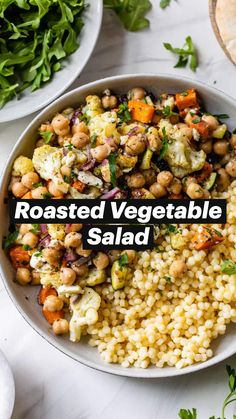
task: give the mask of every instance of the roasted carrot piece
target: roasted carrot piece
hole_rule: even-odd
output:
[[[224,238],[221,234],[221,233],[214,229],[205,227],[201,226],[203,227],[200,227],[197,233],[193,236],[192,241],[193,245],[196,250],[201,250],[208,249],[220,243],[224,240]]]
[[[55,321],[64,318],[64,312],[63,310],[52,312],[48,310],[43,309],[43,314],[46,319],[51,326],[54,322]]]
[[[210,134],[210,130],[209,126],[207,122],[201,120],[201,121],[193,123],[195,122],[193,122],[188,125],[192,128],[195,128],[201,136],[201,137],[206,138],[208,138]],[[198,117],[193,117],[192,121],[193,121],[197,120]]]
[[[86,186],[84,183],[78,180],[76,181],[72,184],[72,187],[76,189],[80,192],[83,192]]]
[[[132,100],[128,102],[128,106],[131,112],[132,118],[134,120],[144,123],[150,123],[153,117],[154,113],[154,107],[151,105],[145,103],[138,100]]]
[[[213,167],[210,163],[206,162],[205,163],[203,167],[199,173],[198,175],[197,173],[196,179],[198,183],[201,183],[209,177],[212,172],[213,168]]]
[[[41,305],[43,305],[46,299],[49,295],[52,295],[57,296],[57,292],[54,288],[50,286],[45,286],[47,287],[41,287],[41,288],[38,294],[38,303]]]
[[[30,256],[28,252],[28,251],[23,249],[23,246],[15,246],[11,248],[9,254],[14,268],[16,269],[22,267],[27,267],[29,266]]]
[[[26,193],[22,198],[23,199],[32,199],[32,192],[30,191]]]
[[[198,107],[197,93],[196,92],[194,89],[190,89],[185,92],[179,93],[176,94],[176,104],[179,110],[181,111],[187,108],[194,107]]]

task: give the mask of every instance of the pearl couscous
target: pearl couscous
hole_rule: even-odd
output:
[[[15,278],[20,285],[40,285],[38,302],[42,307],[42,313],[56,335],[69,335],[71,342],[79,342],[83,336],[89,337],[89,344],[97,348],[105,362],[119,363],[124,367],[146,368],[151,365],[158,367],[173,366],[180,368],[199,362],[203,362],[212,356],[211,343],[217,336],[225,333],[227,324],[236,321],[236,162],[235,154],[236,138],[219,119],[203,110],[194,89],[174,95],[162,94],[158,99],[139,86],[130,90],[126,95],[118,96],[106,90],[102,96],[90,95],[78,109],[68,108],[40,126],[38,137],[32,159],[21,155],[14,161],[9,189],[9,196],[24,199],[84,199],[88,198],[107,199],[158,199],[164,197],[171,199],[226,198],[228,202],[227,211],[227,225],[161,225],[155,229],[155,249],[142,252],[132,250],[95,252],[82,248],[83,226],[79,224],[17,225],[5,240],[5,247],[16,273]]]

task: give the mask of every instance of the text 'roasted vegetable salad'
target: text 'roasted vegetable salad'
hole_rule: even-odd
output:
[[[211,342],[218,336],[225,333],[227,323],[236,321],[236,158],[236,135],[229,132],[226,124],[221,122],[227,115],[211,115],[203,109],[196,91],[191,89],[175,94],[162,93],[157,97],[139,86],[122,95],[115,95],[108,89],[100,96],[91,94],[77,109],[67,108],[39,127],[38,136],[32,158],[20,155],[14,162],[9,189],[10,196],[26,199],[60,199],[65,198],[124,199],[176,199],[227,198],[227,223],[223,225],[161,225],[155,227],[155,249],[138,253],[133,250],[95,252],[82,248],[83,225],[77,224],[55,225],[18,225],[5,240],[5,247],[16,273],[16,281],[22,285],[41,285],[38,300],[44,316],[56,335],[68,334],[71,341],[76,342],[86,335],[90,345],[96,346],[106,362],[118,363],[125,367],[135,366],[139,368],[172,366],[182,368],[197,362],[203,362],[212,356]]]

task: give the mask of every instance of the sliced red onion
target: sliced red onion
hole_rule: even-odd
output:
[[[71,127],[76,124],[78,117],[81,112],[78,108],[73,114],[70,121],[70,127]]]
[[[48,233],[47,226],[46,224],[40,224],[41,233],[43,234],[47,234]]]
[[[72,250],[68,250],[65,254],[64,256],[64,260],[66,260],[66,262],[73,262],[77,260],[78,259],[78,255]]]
[[[48,233],[44,238],[39,241],[39,246],[42,247],[48,247],[50,243],[51,239],[51,237]]]
[[[68,233],[70,232],[70,229],[72,224],[66,224],[65,228],[65,232]]]
[[[101,166],[105,166],[109,163],[107,159],[104,159],[101,164],[103,165]]]
[[[91,160],[87,162],[82,166],[82,170],[87,171],[93,169],[96,163],[96,159],[91,159]]]
[[[121,192],[121,190],[117,187],[114,188],[108,192],[106,193],[101,196],[100,195],[100,199],[106,199],[104,200],[109,199],[107,200],[112,199],[117,195],[117,193]]]
[[[92,158],[91,150],[91,146],[89,145],[88,144],[86,148],[87,152],[87,157],[89,162]]]
[[[139,127],[135,126],[137,127],[132,128],[128,133],[128,137],[130,137],[134,135],[139,131]]]

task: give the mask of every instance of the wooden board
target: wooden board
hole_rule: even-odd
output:
[[[219,31],[218,26],[216,22],[215,13],[216,8],[217,0],[209,0],[209,11],[211,23],[216,37],[219,43],[226,55],[235,66],[236,64],[232,59],[231,56],[228,51],[222,39]]]

